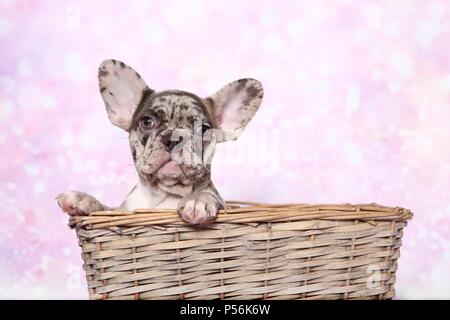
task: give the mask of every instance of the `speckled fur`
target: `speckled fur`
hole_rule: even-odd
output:
[[[140,208],[176,208],[185,221],[195,224],[208,223],[214,219],[219,208],[226,205],[210,180],[210,165],[216,143],[237,138],[259,108],[263,95],[262,85],[255,79],[242,79],[229,84],[211,96],[203,99],[194,94],[179,90],[169,90],[157,92],[149,88],[138,73],[122,62],[115,60],[106,60],[100,65],[98,74],[100,91],[105,103],[109,119],[115,125],[129,132],[130,147],[140,181],[129,194],[126,200],[117,209],[131,211]],[[114,210],[102,204],[92,196],[75,190],[58,195],[57,200],[62,209],[69,214],[87,214],[93,211],[104,210]],[[152,117],[151,129],[142,126],[142,119]],[[181,156],[182,161],[175,161],[175,156]]]

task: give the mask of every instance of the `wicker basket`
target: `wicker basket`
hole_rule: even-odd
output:
[[[386,207],[373,204],[367,205],[266,205],[250,203],[232,203],[229,210],[220,212],[215,223],[201,227],[193,227],[181,221],[174,210],[137,210],[134,214],[130,212],[98,212],[85,216],[71,217],[69,225],[76,229],[82,251],[87,279],[90,299],[389,299],[395,296],[394,286],[403,229],[413,214],[407,209]]]

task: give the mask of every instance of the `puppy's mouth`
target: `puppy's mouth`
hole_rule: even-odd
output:
[[[184,176],[184,172],[178,164],[172,160],[170,160],[164,164],[156,171],[155,175],[159,182],[160,182],[168,186],[172,186],[178,183],[182,180]]]
[[[152,174],[148,174],[144,173],[145,177],[150,181],[161,183],[167,186],[173,186],[178,184],[187,185],[192,183],[191,179],[187,178],[180,165],[173,160],[169,160],[163,164]]]

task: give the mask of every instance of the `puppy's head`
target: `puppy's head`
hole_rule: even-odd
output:
[[[237,139],[258,109],[262,101],[263,91],[261,83],[253,79],[243,79],[230,83],[211,96],[203,98],[188,92],[177,90],[156,91],[147,86],[139,74],[124,63],[116,60],[106,60],[100,65],[98,74],[100,91],[106,106],[109,119],[115,125],[129,132],[130,145],[136,168],[141,180],[151,184],[155,184],[168,193],[183,195],[191,191],[194,184],[203,182],[209,178],[211,160],[216,142]]]

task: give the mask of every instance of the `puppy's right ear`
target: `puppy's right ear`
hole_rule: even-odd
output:
[[[107,109],[108,117],[113,124],[129,132],[129,130],[134,112],[144,96],[150,95],[154,90],[149,88],[137,72],[127,65],[122,62],[115,60],[106,60],[101,63],[98,70],[99,88]]]

